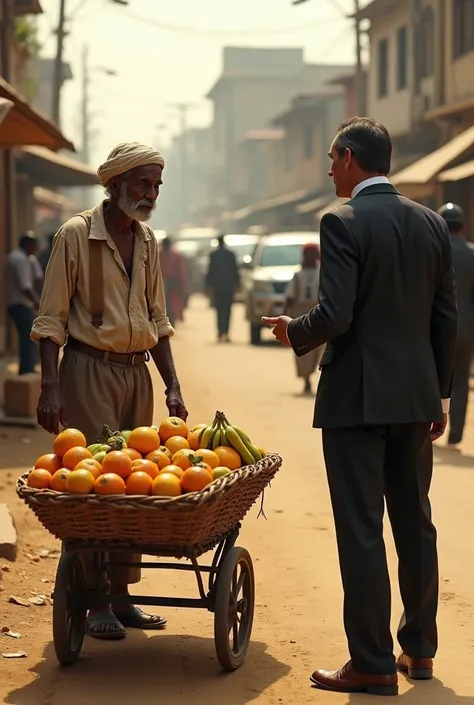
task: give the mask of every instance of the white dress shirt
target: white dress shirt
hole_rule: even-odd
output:
[[[351,198],[353,198],[358,194],[365,188],[373,185],[382,184],[387,184],[390,182],[386,176],[377,176],[375,177],[371,177],[362,181],[354,187],[351,194]],[[445,414],[449,413],[450,407],[450,399],[441,399],[442,409]]]

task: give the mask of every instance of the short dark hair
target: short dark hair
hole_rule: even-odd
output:
[[[38,246],[38,242],[36,238],[33,233],[29,232],[31,233],[26,233],[22,235],[19,241],[19,244],[20,248],[25,249],[29,247],[33,247]]]
[[[334,145],[339,156],[343,156],[345,149],[350,149],[356,162],[362,170],[368,173],[389,174],[391,165],[392,143],[388,130],[381,124],[369,117],[353,117],[339,125]]]

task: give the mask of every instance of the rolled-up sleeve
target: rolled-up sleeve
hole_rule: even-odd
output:
[[[75,290],[77,278],[77,254],[67,235],[67,229],[65,228],[57,233],[54,239],[53,247],[46,272],[38,316],[34,321],[30,337],[36,342],[42,339],[50,338],[60,346],[64,345],[66,341],[70,306],[70,302]]]
[[[166,313],[166,303],[163,277],[160,262],[158,245],[154,238],[149,241],[150,253],[150,260],[152,275],[150,285],[150,303],[154,311],[153,317],[157,326],[158,338],[171,337],[174,335],[174,330]]]

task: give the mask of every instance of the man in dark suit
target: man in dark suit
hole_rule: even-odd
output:
[[[292,347],[298,356],[327,343],[321,363],[322,371],[317,395],[314,426],[322,428],[323,447],[335,523],[344,594],[344,621],[351,659],[340,671],[315,671],[311,679],[317,686],[330,690],[390,695],[398,693],[397,668],[413,678],[431,678],[437,643],[438,572],[436,538],[428,495],[432,474],[432,442],[445,432],[452,383],[456,341],[457,315],[449,233],[444,220],[434,212],[401,196],[386,178],[390,170],[391,140],[385,127],[368,118],[354,118],[341,125],[330,149],[330,173],[338,195],[352,200],[322,218],[320,227],[321,259],[319,305],[308,314],[293,320],[283,317],[264,319],[280,342]],[[382,531],[385,497],[399,559],[399,584],[405,610],[397,633],[402,652],[395,662],[390,626],[391,594]]]
[[[446,220],[451,236],[453,265],[455,274],[458,314],[458,333],[456,353],[454,379],[450,412],[450,427],[448,441],[448,446],[455,449],[462,440],[469,394],[469,381],[474,351],[474,245],[466,241],[463,233],[465,220],[463,211],[457,204],[447,203],[437,212]]]

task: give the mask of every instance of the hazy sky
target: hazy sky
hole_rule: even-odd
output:
[[[90,100],[94,138],[91,161],[98,164],[116,143],[127,140],[151,141],[164,147],[178,130],[177,115],[171,104],[178,102],[194,103],[195,107],[189,113],[189,124],[206,125],[211,119],[211,105],[204,97],[221,72],[223,46],[304,47],[307,62],[350,63],[354,55],[354,34],[351,21],[343,15],[352,11],[352,0],[313,0],[299,6],[291,6],[291,0],[161,0],[130,0],[128,7],[113,4],[110,0],[66,0],[69,34],[65,41],[65,58],[71,65],[75,78],[65,84],[62,96],[62,129],[80,148],[81,56],[84,45],[88,43],[91,67]],[[41,0],[45,14],[38,19],[43,56],[54,56],[56,40],[52,32],[58,21],[59,0]],[[116,77],[105,76],[93,67],[104,67],[118,72]]]

